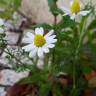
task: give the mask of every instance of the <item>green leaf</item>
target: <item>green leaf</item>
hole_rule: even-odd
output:
[[[38,24],[31,26],[33,27],[31,28],[42,27],[47,30],[52,29],[52,26],[46,23],[41,23],[43,24]]]
[[[64,66],[64,72],[69,73],[67,74],[72,74],[73,72],[73,64],[64,64],[63,68]]]
[[[0,15],[1,18],[10,19],[12,17],[13,11],[12,12],[10,11],[4,11],[6,12],[1,12]]]
[[[3,0],[0,0],[0,5],[6,4],[7,3]]]
[[[55,13],[63,15],[65,13],[59,8],[58,7],[55,11]]]
[[[17,8],[21,5],[21,1],[23,0],[14,0],[14,8],[18,9]]]
[[[62,20],[55,26],[58,31],[59,29],[59,31],[65,28],[72,27],[76,26],[74,21],[69,18],[71,17],[67,16],[63,16]]]
[[[92,20],[92,21],[88,27],[88,30],[91,30],[96,28],[96,19]]]
[[[0,8],[4,10],[0,12],[0,17],[7,19],[10,19],[11,18],[13,13],[18,9],[21,4],[21,1],[23,0],[0,0]]]
[[[32,78],[30,77],[24,77],[26,78],[22,78],[18,83],[23,84],[32,84],[33,82],[32,83]]]
[[[57,0],[48,0],[48,3],[50,10],[54,16],[57,16],[58,15],[57,11],[58,9],[56,2],[57,4]]]
[[[85,73],[90,73],[92,70],[92,68],[86,64],[81,64],[82,71],[85,75]]]
[[[65,32],[58,32],[57,35],[59,39],[59,40],[63,40],[72,42],[73,40],[73,38],[69,35],[73,32],[72,31],[69,31]]]

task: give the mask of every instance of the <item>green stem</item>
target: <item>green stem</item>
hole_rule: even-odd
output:
[[[54,65],[55,55],[55,48],[53,49],[52,58],[52,62]],[[54,27],[56,25],[57,21],[57,16],[54,16]],[[56,32],[55,33],[56,35]]]
[[[71,94],[73,94],[75,93],[73,93],[76,88],[76,66],[78,58],[78,56],[82,42],[84,34],[85,34],[85,22],[84,22],[81,33],[80,34],[80,35],[77,47],[75,53],[75,55],[73,65],[73,88]],[[72,96],[73,96],[74,95],[72,95]]]

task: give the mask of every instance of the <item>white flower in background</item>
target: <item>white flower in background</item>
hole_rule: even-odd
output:
[[[4,29],[0,27],[0,33],[3,33],[4,31]]]
[[[0,18],[0,33],[3,33],[4,31],[3,27],[2,27],[4,24],[4,20]]]
[[[88,10],[82,10],[82,7],[78,0],[72,0],[74,1],[70,2],[70,4],[69,8],[66,8],[62,7],[61,10],[62,10],[66,13],[62,16],[70,15],[70,17],[73,21],[77,16],[85,16],[89,13],[91,12]]]
[[[49,48],[51,48],[55,47],[54,43],[57,42],[57,39],[55,39],[56,35],[53,35],[54,31],[53,30],[49,31],[46,35],[44,32],[44,29],[42,28],[37,28],[36,27],[35,32],[34,34],[30,32],[27,32],[26,36],[27,34],[27,38],[22,39],[25,40],[23,41],[29,44],[23,47],[23,48],[26,52],[30,52],[29,55],[29,57],[33,57],[37,55],[40,57],[43,57],[44,55],[44,53],[48,53],[49,52]]]
[[[0,26],[4,25],[4,20],[0,18]]]

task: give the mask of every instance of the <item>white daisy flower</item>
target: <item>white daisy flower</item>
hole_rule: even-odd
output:
[[[29,57],[33,57],[37,55],[37,56],[42,57],[44,56],[44,53],[48,53],[49,52],[49,48],[51,48],[55,47],[54,43],[57,42],[57,39],[55,39],[56,35],[53,35],[54,31],[53,30],[49,31],[46,35],[44,32],[44,29],[42,28],[36,28],[35,30],[35,34],[31,33],[32,32],[27,32],[26,36],[28,37],[26,38],[25,38],[22,40],[26,43],[27,43],[29,44],[23,47],[23,48],[26,52],[30,52],[29,55]]]
[[[73,0],[70,4],[69,8],[66,8],[62,7],[61,10],[62,10],[66,13],[62,16],[70,15],[70,17],[73,21],[77,16],[85,16],[89,13],[91,12],[88,10],[82,10],[81,7],[82,7],[78,0]]]

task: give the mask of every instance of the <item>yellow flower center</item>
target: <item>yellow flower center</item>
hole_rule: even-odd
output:
[[[43,46],[46,42],[43,36],[39,34],[36,34],[34,37],[34,44],[38,47],[39,47]]]
[[[76,13],[80,12],[80,5],[78,1],[79,0],[74,0],[71,6],[70,5],[70,9],[72,13]]]

